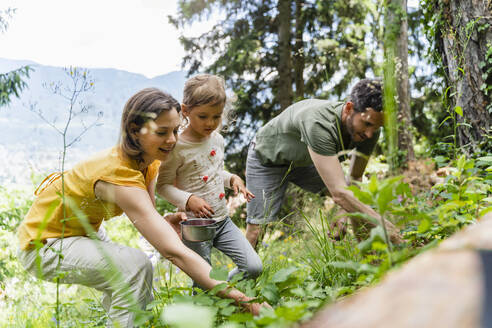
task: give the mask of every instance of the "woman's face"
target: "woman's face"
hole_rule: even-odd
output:
[[[176,109],[163,111],[155,120],[148,121],[137,133],[137,138],[143,151],[143,157],[144,161],[147,165],[151,163],[155,160],[165,161],[176,144],[178,129],[180,125],[180,117]]]

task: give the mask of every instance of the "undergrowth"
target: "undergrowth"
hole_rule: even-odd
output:
[[[360,287],[374,285],[389,271],[400,266],[413,256],[432,247],[491,210],[492,156],[488,155],[473,159],[462,156],[447,166],[447,175],[429,190],[414,194],[401,177],[377,178],[375,174],[366,182],[350,188],[359,199],[379,211],[386,218],[400,227],[405,243],[389,247],[382,225],[374,227],[364,240],[359,241],[349,232],[339,241],[333,240],[330,225],[334,220],[337,209],[326,203],[322,197],[311,194],[298,195],[289,203],[294,209],[290,215],[298,220],[294,226],[282,222],[268,229],[258,250],[264,265],[264,272],[257,280],[241,280],[237,277],[229,283],[246,293],[272,305],[274,309],[264,309],[258,318],[243,312],[231,300],[219,298],[217,293],[221,286],[207,292],[196,290],[194,296],[191,287],[191,280],[181,271],[153,251],[124,216],[106,222],[106,230],[113,241],[145,250],[154,265],[154,301],[149,304],[139,323],[143,327],[288,327],[308,319],[321,307],[355,291]],[[55,311],[56,284],[38,280],[26,273],[16,260],[17,244],[15,230],[33,200],[27,191],[8,187],[0,187],[0,198],[0,327],[56,327]],[[62,285],[60,319],[63,327],[104,327],[108,318],[100,303],[101,294],[93,289],[75,285]],[[223,280],[234,266],[229,258],[215,251],[212,256],[213,266],[212,277]],[[166,204],[160,203],[161,210],[171,210]]]

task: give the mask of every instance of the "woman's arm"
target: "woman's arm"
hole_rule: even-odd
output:
[[[157,179],[158,178],[154,178],[150,183],[147,190],[148,192],[154,207],[154,208],[156,207],[155,196],[155,190]]]
[[[210,289],[223,282],[209,278],[211,269],[210,265],[197,254],[185,246],[181,241],[179,237],[167,221],[162,218],[153,206],[148,193],[141,188],[120,186],[101,181],[97,181],[95,188],[96,196],[100,199],[110,202],[116,203],[126,214],[130,220],[141,234],[166,258],[182,270],[200,285],[208,289]],[[234,299],[237,303],[251,300],[247,296],[236,290],[229,290],[226,296],[224,291],[224,296]],[[260,305],[252,302],[252,304],[244,305],[254,314],[258,313]]]

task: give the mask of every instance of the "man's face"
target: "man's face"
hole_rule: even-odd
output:
[[[351,137],[354,142],[361,142],[365,140],[373,137],[374,135],[384,123],[384,118],[382,112],[378,112],[371,108],[367,108],[364,112],[357,112],[352,109],[348,117],[346,122],[347,130]]]

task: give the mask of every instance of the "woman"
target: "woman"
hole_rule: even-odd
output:
[[[101,235],[89,237],[93,231],[98,231],[103,220],[125,213],[141,234],[166,258],[185,272],[203,287],[209,289],[222,282],[209,278],[211,267],[199,256],[184,245],[177,234],[178,224],[184,217],[183,213],[170,214],[164,218],[156,211],[154,201],[154,189],[160,161],[164,161],[175,146],[180,119],[179,115],[180,105],[173,97],[157,89],[147,88],[132,96],[125,105],[122,116],[120,141],[118,145],[80,163],[63,174],[51,175],[41,191],[36,191],[37,197],[19,229],[20,250],[19,255],[21,261],[28,271],[47,280],[59,278],[60,282],[81,284],[101,290],[104,294],[103,305],[107,310],[113,324],[117,323],[123,327],[132,327],[135,315],[129,308],[143,309],[152,300],[152,266],[145,254],[139,250],[112,243]],[[222,296],[231,298],[257,315],[261,306],[257,303],[243,303],[251,300],[236,289],[223,291]],[[57,274],[57,265],[63,274]],[[62,256],[56,254],[60,249]]]

